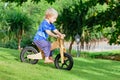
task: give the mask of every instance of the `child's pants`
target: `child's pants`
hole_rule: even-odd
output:
[[[52,52],[50,51],[51,45],[51,43],[50,42],[45,40],[42,40],[38,41],[40,40],[35,40],[34,42],[37,46],[39,48],[42,50],[43,50],[45,57],[49,57],[52,56]]]

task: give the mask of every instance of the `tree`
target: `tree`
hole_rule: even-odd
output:
[[[94,27],[98,25],[105,26],[111,26],[111,22],[110,21],[120,20],[119,19],[119,17],[120,13],[119,15],[120,10],[119,5],[119,0],[118,2],[111,0],[107,1],[109,0],[90,0],[86,1],[82,0],[75,1],[73,1],[73,4],[68,6],[68,5],[64,7],[63,6],[63,10],[61,10],[61,13],[58,21],[59,22],[57,23],[62,25],[60,26],[64,34],[65,32],[67,39],[72,39],[71,44],[69,48],[69,51],[71,51],[71,46],[74,41],[74,36],[78,33],[80,36],[83,32],[85,26],[86,27],[94,30]],[[103,12],[104,11],[99,12],[95,11],[91,13],[92,15],[93,16],[88,16],[88,13],[89,9],[93,8],[99,4],[102,5],[106,4],[110,6],[110,8],[106,10]],[[102,31],[102,29],[103,28],[100,28],[101,30],[98,31]],[[118,38],[116,37],[119,35],[115,34],[118,35],[114,37]],[[115,5],[117,6],[114,6]],[[81,37],[82,39],[82,36]]]
[[[120,30],[119,25],[120,27],[119,23],[120,24],[119,20],[120,22],[120,13],[119,15],[120,9],[120,2],[119,1],[115,1],[111,0],[111,2],[109,2],[109,8],[104,12],[99,13],[95,16],[90,17],[87,21],[86,19],[86,25],[87,23],[88,27],[92,27],[91,28],[96,25],[100,25],[104,27],[102,28],[111,27],[111,29],[112,33],[108,33],[109,37],[109,41],[111,45],[113,43],[118,44],[119,43],[119,39],[120,33],[119,35]]]
[[[59,20],[58,24],[63,24],[61,25],[63,33],[64,33],[68,36],[66,36],[67,39],[71,39],[72,40],[69,48],[69,53],[71,53],[72,45],[74,41],[74,37],[77,33],[78,35],[79,33],[80,37],[83,31],[83,27],[86,27],[85,23],[86,21],[86,16],[88,12],[89,8],[90,7],[95,6],[97,4],[97,0],[95,1],[91,1],[93,0],[87,1],[80,0],[76,1],[73,1],[73,4],[69,6],[68,5],[65,7],[63,9],[61,13],[58,22]]]
[[[119,19],[120,13],[119,15],[120,9],[120,5],[119,7],[120,3],[119,0],[67,0],[69,1],[65,3],[67,3],[69,4],[65,5],[60,4],[63,5],[59,8],[63,10],[60,10],[60,15],[58,19],[58,22],[57,22],[59,26],[61,31],[67,35],[66,38],[67,39],[69,40],[70,39],[72,40],[71,43],[71,46],[72,44],[74,41],[74,36],[78,33],[80,36],[83,32],[85,27],[87,29],[87,33],[92,34],[89,32],[93,32],[88,30],[94,30],[94,26],[95,27],[99,25],[103,27],[103,28],[108,27],[114,27],[111,29],[115,29],[112,31],[116,31],[113,33],[111,33],[110,43],[113,42],[113,43],[117,41],[118,43],[119,35]],[[99,5],[103,6],[105,4],[109,7],[106,10],[102,11],[96,11],[96,6]],[[16,2],[20,4],[21,4],[25,1],[28,1],[26,0],[11,0],[13,1],[9,0],[1,0],[4,1]],[[43,0],[30,0],[33,1],[38,2]],[[57,0],[45,0],[48,1],[53,2]],[[90,9],[94,11],[92,12],[88,12],[91,10]],[[101,28],[98,30],[100,31],[103,29]],[[70,45],[70,50],[71,48],[72,46],[71,47]],[[68,3],[68,2],[70,2],[72,3]],[[88,38],[85,39],[88,40]],[[88,14],[90,13],[90,15]]]
[[[0,1],[7,2],[15,2],[19,4],[17,5],[20,5],[24,3],[25,2],[30,1],[28,0],[2,0]],[[54,0],[44,0],[51,4],[56,1]],[[33,2],[37,3],[43,0],[30,0]]]
[[[12,39],[13,39],[17,38],[18,44],[18,49],[21,49],[20,44],[22,39],[22,35],[27,32],[29,32],[32,28],[32,19],[27,16],[28,15],[24,13],[18,8],[16,9],[15,9],[12,11],[8,10],[6,13],[6,19],[5,17],[7,24],[5,24],[9,27],[7,28],[9,33],[9,36],[10,38],[13,37]]]

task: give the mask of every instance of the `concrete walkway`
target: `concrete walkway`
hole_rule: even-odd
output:
[[[86,46],[84,47],[84,49],[82,49],[82,51],[107,51],[107,50],[120,50],[120,45],[111,45],[108,43],[108,41],[100,41],[100,42],[96,42],[96,43],[91,44],[91,47],[89,48],[89,50],[86,49]],[[77,49],[77,45],[74,41],[74,44],[72,45],[72,49],[76,50]],[[70,42],[65,42],[65,46],[68,49],[69,48]],[[85,44],[86,45],[86,44]]]

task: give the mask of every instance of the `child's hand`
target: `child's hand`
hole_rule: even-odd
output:
[[[64,39],[65,35],[66,34],[62,34],[60,35],[55,35],[56,38],[59,38]]]
[[[60,35],[57,35],[54,37],[59,38],[60,38]]]
[[[62,34],[61,37],[61,39],[64,39],[65,35],[66,34]]]
[[[63,34],[62,33],[63,37],[67,36],[64,34]]]

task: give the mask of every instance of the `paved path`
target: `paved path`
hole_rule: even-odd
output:
[[[100,51],[113,50],[120,50],[120,45],[109,45],[107,41],[102,41],[98,43],[98,41],[95,46],[93,43],[89,51]],[[74,41],[73,47],[72,45],[72,49],[76,50],[77,49],[77,45]],[[70,43],[69,42],[65,42],[65,46],[68,50]],[[86,51],[86,49],[83,50]],[[86,48],[86,47],[85,46],[85,48]]]

